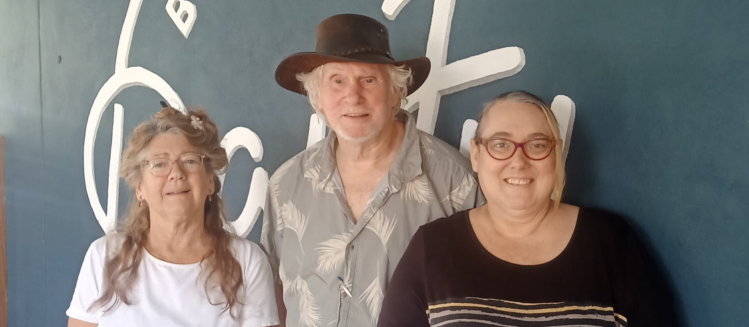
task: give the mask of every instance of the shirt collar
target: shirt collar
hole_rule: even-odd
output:
[[[406,111],[401,109],[396,115],[396,119],[405,123],[405,129],[404,138],[391,167],[388,172],[388,181],[390,190],[394,193],[400,190],[404,184],[410,181],[422,173],[422,160],[418,133],[413,116]],[[319,187],[324,187],[329,183],[333,183],[332,179],[333,175],[337,168],[335,158],[335,145],[336,137],[335,132],[331,130],[329,134],[315,152],[311,154],[304,166],[304,171],[308,171],[319,166],[319,173],[316,177],[316,182]]]

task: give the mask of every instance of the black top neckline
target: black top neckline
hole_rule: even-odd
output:
[[[528,269],[543,268],[553,266],[555,262],[564,261],[564,259],[575,245],[577,241],[580,228],[581,219],[584,208],[580,206],[578,213],[573,232],[571,237],[563,250],[557,256],[546,262],[532,265],[526,265],[513,263],[500,258],[494,255],[490,252],[482,245],[475,232],[470,221],[469,210],[464,211],[463,225],[467,230],[470,240],[471,245],[475,247],[477,251],[485,260],[513,268],[522,269]]]

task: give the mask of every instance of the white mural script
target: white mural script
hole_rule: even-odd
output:
[[[130,67],[128,63],[134,28],[143,0],[131,0],[126,15],[120,36],[115,62],[115,72],[104,84],[94,99],[87,122],[84,143],[84,176],[87,194],[96,218],[103,230],[108,234],[116,229],[118,207],[119,175],[123,139],[124,107],[115,102],[110,153],[106,212],[100,201],[96,188],[94,170],[94,146],[103,113],[118,94],[127,88],[138,86],[153,89],[173,107],[185,113],[185,106],[178,94],[163,78],[143,67]],[[441,96],[514,75],[525,66],[525,54],[521,48],[509,47],[498,49],[446,64],[447,50],[455,0],[435,0],[426,56],[432,61],[431,73],[422,87],[408,97],[409,106],[405,109],[411,111],[419,110],[417,128],[432,134],[436,124]],[[246,237],[264,208],[269,174],[262,168],[258,167],[253,172],[247,199],[239,217],[231,223],[239,235]],[[227,150],[229,160],[241,148],[247,149],[255,162],[261,162],[263,155],[263,145],[258,135],[244,127],[237,127],[227,133],[220,144]],[[179,31],[187,39],[197,19],[197,7],[188,0],[168,0],[165,9]],[[575,104],[569,97],[561,95],[553,99],[552,108],[559,122],[561,134],[564,142],[564,158],[566,158],[575,117]],[[326,133],[325,121],[313,113],[310,119],[307,147],[323,139]],[[476,120],[468,119],[463,125],[460,144],[460,152],[467,156],[470,148],[470,142],[477,125]],[[383,0],[382,10],[389,19],[394,20],[409,0]],[[225,175],[219,178],[224,181]]]
[[[419,109],[417,127],[433,135],[439,111],[441,96],[464,90],[468,88],[511,76],[519,72],[526,65],[523,49],[516,47],[508,47],[494,50],[446,64],[448,46],[452,21],[456,0],[435,0],[427,47],[426,55],[432,63],[432,69],[424,85],[408,97],[409,107],[404,108],[412,112]],[[566,161],[575,115],[574,102],[568,97],[559,94],[554,100],[551,107],[558,121],[564,144],[563,157]],[[478,124],[474,119],[467,119],[464,123],[461,135],[460,152],[467,157],[470,151],[470,141]],[[384,0],[381,8],[387,19],[394,20],[411,0]]]
[[[101,227],[107,233],[114,231],[116,227],[118,209],[119,175],[123,138],[124,108],[121,104],[115,102],[110,157],[106,213],[100,202],[95,184],[94,163],[94,147],[97,133],[103,113],[115,97],[125,89],[135,86],[147,87],[154,90],[173,107],[185,113],[186,109],[180,97],[166,81],[156,74],[142,67],[129,67],[128,63],[133,33],[143,0],[131,0],[126,15],[120,35],[115,62],[115,72],[100,89],[92,105],[86,126],[84,145],[84,177],[87,194],[95,216]],[[247,201],[239,217],[231,223],[238,234],[244,237],[249,233],[264,206],[268,175],[264,169],[256,168],[253,173],[253,177]],[[226,134],[221,143],[227,150],[229,158],[240,148],[246,148],[256,162],[261,161],[263,154],[263,147],[259,137],[247,128],[237,127]],[[168,0],[165,9],[175,25],[185,38],[189,36],[197,17],[197,8],[188,0]],[[222,182],[225,176],[220,176]]]
[[[456,0],[435,0],[427,46],[426,55],[432,62],[431,72],[424,84],[415,92],[408,97],[408,108],[403,108],[412,111],[419,110],[417,127],[426,132],[433,134],[437,119],[440,101],[442,96],[460,91],[475,86],[511,76],[519,72],[525,66],[525,55],[522,49],[518,47],[508,47],[494,50],[446,64],[449,39],[455,5]],[[393,21],[409,0],[384,0],[382,7],[384,14]]]

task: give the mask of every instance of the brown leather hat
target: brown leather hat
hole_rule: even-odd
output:
[[[304,95],[306,93],[300,82],[296,78],[297,73],[309,72],[316,67],[331,62],[358,62],[380,64],[404,65],[412,70],[413,82],[408,88],[408,94],[413,93],[425,82],[430,70],[430,60],[426,57],[402,61],[395,61],[391,55],[387,28],[375,19],[365,16],[354,14],[340,14],[325,19],[318,25],[316,33],[317,41],[315,52],[302,52],[291,55],[282,61],[276,69],[275,77],[278,84],[288,90]]]

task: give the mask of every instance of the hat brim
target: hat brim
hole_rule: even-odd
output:
[[[296,75],[300,73],[306,73],[312,71],[315,67],[332,62],[357,62],[377,64],[381,64],[404,65],[412,70],[413,83],[408,86],[407,94],[411,94],[417,90],[426,80],[429,74],[431,66],[429,58],[423,57],[402,61],[395,61],[381,55],[373,53],[360,53],[346,56],[346,57],[321,54],[314,52],[301,52],[290,56],[283,60],[278,66],[275,73],[276,82],[285,89],[300,94],[307,95],[300,81],[297,80]]]

